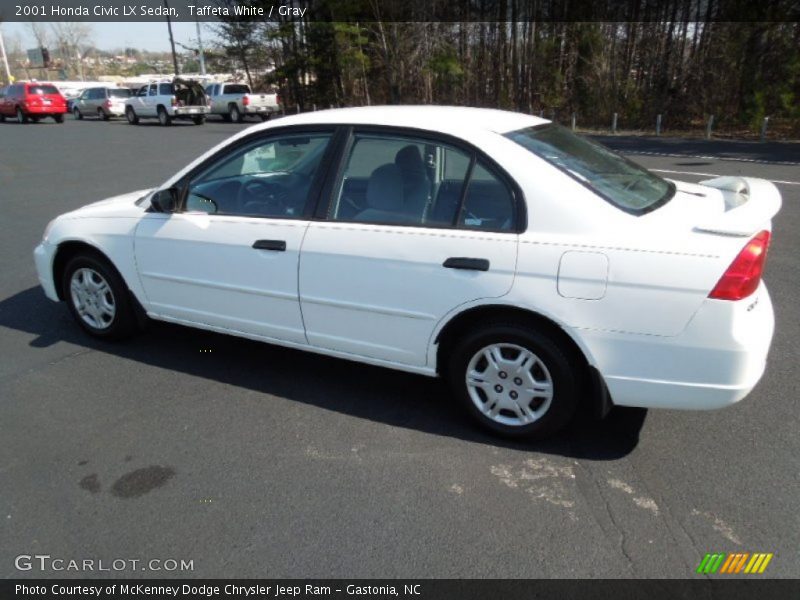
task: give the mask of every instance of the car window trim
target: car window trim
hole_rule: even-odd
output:
[[[337,170],[322,201],[315,212],[314,219],[337,223],[342,223],[399,227],[408,227],[420,229],[438,229],[472,231],[477,231],[489,233],[520,234],[527,230],[527,214],[525,197],[519,185],[498,163],[479,148],[463,139],[439,132],[404,126],[358,124],[349,124],[348,129],[348,139],[337,159]],[[511,228],[502,230],[458,225],[430,224],[407,224],[353,221],[349,220],[335,220],[329,217],[334,200],[333,192],[341,182],[355,137],[358,133],[377,134],[400,137],[408,137],[432,141],[462,150],[477,162],[481,161],[485,168],[504,185],[511,194],[514,222]],[[463,195],[469,185],[464,185],[462,191]]]
[[[186,214],[185,208],[188,197],[189,187],[193,179],[214,164],[225,160],[244,147],[263,142],[271,138],[283,135],[306,134],[330,134],[330,140],[320,162],[320,167],[315,174],[309,189],[309,194],[303,209],[299,215],[283,216],[251,215],[243,215],[222,213],[218,216],[253,219],[310,220],[319,201],[320,195],[330,170],[330,163],[335,162],[335,155],[337,135],[341,128],[334,125],[292,125],[258,131],[239,139],[223,148],[218,152],[204,160],[181,178],[174,186],[178,189],[178,200],[175,214]]]

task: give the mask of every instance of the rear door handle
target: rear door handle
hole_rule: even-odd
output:
[[[286,251],[286,242],[283,240],[258,240],[253,243],[252,248],[260,250],[281,251]]]
[[[444,268],[449,268],[463,270],[467,270],[488,271],[490,266],[490,260],[479,258],[457,257],[452,257],[445,260],[443,264]]]

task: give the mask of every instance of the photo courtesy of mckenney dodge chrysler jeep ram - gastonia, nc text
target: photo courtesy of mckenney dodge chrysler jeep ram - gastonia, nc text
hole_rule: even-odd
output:
[[[86,206],[53,219],[34,253],[39,279],[49,299],[65,301],[80,327],[102,339],[128,336],[148,317],[446,379],[465,409],[485,427],[505,435],[541,437],[560,429],[580,409],[603,415],[612,405],[688,409],[717,409],[745,398],[763,374],[774,327],[772,304],[761,277],[770,240],[771,220],[781,207],[779,191],[767,180],[726,176],[695,184],[665,180],[605,148],[542,118],[496,110],[427,106],[334,109],[289,117],[248,128],[209,151],[154,190],[140,190]]]

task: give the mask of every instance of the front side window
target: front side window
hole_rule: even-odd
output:
[[[153,96],[157,95],[158,87],[156,84],[151,84],[149,88],[149,96]]]
[[[585,185],[616,206],[629,212],[641,214],[654,209],[666,202],[674,195],[674,185],[601,145],[574,134],[563,127],[553,124],[524,128],[504,135]]]
[[[455,227],[508,232],[515,226],[513,196],[507,186],[491,173],[473,153],[438,141],[386,134],[355,134],[342,177],[338,184],[329,214],[330,220],[443,228]]]
[[[190,183],[186,203],[186,211],[214,214],[282,218],[300,218],[308,201],[313,181],[318,171],[331,137],[329,133],[311,133],[307,134],[289,134],[253,143],[214,163]]]

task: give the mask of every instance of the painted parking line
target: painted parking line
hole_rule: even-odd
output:
[[[691,175],[713,177],[718,177],[723,176],[718,174],[688,171],[682,171],[662,169],[657,169],[651,168],[647,170],[658,172],[673,174]],[[774,180],[768,180],[776,184],[791,185],[800,185],[800,182],[796,181]]]
[[[744,162],[773,165],[780,166],[800,166],[800,162],[792,161],[772,161],[757,159],[738,157],[727,157],[707,155],[692,155],[676,153],[618,149],[618,151],[627,154],[633,154],[651,156],[692,159],[717,160],[723,161]]]

